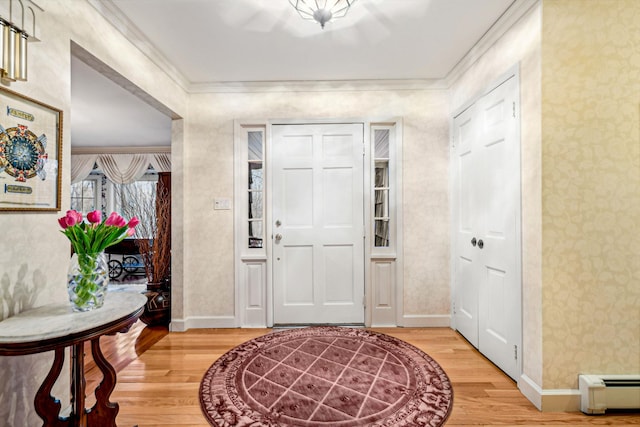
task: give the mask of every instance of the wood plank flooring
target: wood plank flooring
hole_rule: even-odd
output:
[[[139,322],[127,333],[101,339],[106,357],[118,370],[118,383],[110,399],[121,406],[116,423],[121,427],[208,427],[200,409],[198,395],[200,380],[207,369],[217,358],[233,347],[252,338],[268,333],[270,329],[199,329],[181,333],[169,333],[163,328],[146,328]],[[407,341],[430,355],[445,369],[453,385],[454,393],[454,406],[446,427],[467,426],[515,426],[640,425],[640,414],[619,414],[600,416],[588,416],[581,413],[541,413],[519,392],[514,382],[487,360],[454,331],[448,328],[377,328],[373,330]],[[91,391],[100,380],[100,372],[92,368],[88,361],[87,389]]]

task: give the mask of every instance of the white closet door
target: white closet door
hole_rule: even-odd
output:
[[[453,168],[455,168],[453,190],[454,239],[455,287],[454,312],[456,329],[470,341],[474,346],[478,348],[478,282],[476,265],[479,254],[476,248],[477,236],[477,218],[479,214],[479,188],[476,176],[478,174],[475,160],[477,156],[476,145],[474,109],[473,105],[454,119],[453,130]]]
[[[273,125],[272,130],[273,158],[273,258],[274,324],[297,324],[330,323],[335,324],[364,323],[363,162],[363,124],[319,124],[315,125]]]
[[[520,148],[516,111],[518,85],[515,78],[511,78],[482,98],[477,105],[479,132],[479,164],[482,170],[478,181],[482,183],[483,215],[479,215],[477,248],[480,255],[479,324],[479,335],[480,351],[513,378],[519,377],[519,364],[518,347],[521,335],[521,279],[520,266],[521,254],[519,230],[521,209]]]
[[[454,251],[455,319],[456,328],[489,359],[514,379],[520,375],[521,311],[521,250],[520,227],[521,204],[520,155],[518,104],[518,82],[516,77],[511,77],[481,98],[470,108],[454,119],[454,186],[453,190],[455,243]]]

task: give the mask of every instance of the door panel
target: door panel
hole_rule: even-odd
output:
[[[350,186],[345,186],[345,183],[353,182],[352,168],[328,168],[323,171],[323,180],[324,186],[323,197],[324,219],[325,227],[329,228],[338,227],[352,227],[352,223],[354,216],[352,203],[353,193]],[[335,206],[340,206],[340,209],[336,209]]]
[[[313,224],[313,204],[312,193],[308,190],[313,187],[313,169],[288,169],[283,171],[283,185],[282,202],[284,205],[282,218],[289,227],[298,227],[311,228]]]
[[[273,162],[273,187],[272,208],[274,223],[273,260],[274,324],[352,323],[364,323],[364,316],[363,171],[363,124],[322,124],[318,125],[272,125]]]
[[[353,268],[354,264],[353,255],[353,246],[325,245],[324,250],[325,291],[325,297],[324,299],[326,304],[353,304],[356,291],[354,288],[354,275]]]
[[[301,305],[313,305],[314,284],[312,275],[313,267],[313,247],[309,246],[295,246],[291,245],[286,247],[283,254],[283,263],[286,267],[284,270],[283,283],[284,293],[283,300],[283,304],[288,306]]]

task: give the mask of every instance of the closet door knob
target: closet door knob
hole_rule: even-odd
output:
[[[473,237],[471,241],[472,246],[475,247],[477,243],[477,241],[475,237]]]
[[[484,243],[482,239],[478,240],[477,244],[480,249],[483,249],[484,245]]]

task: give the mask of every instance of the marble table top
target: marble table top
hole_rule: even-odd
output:
[[[86,312],[74,312],[69,302],[56,304],[51,304],[24,311],[15,316],[10,317],[0,322],[0,348],[4,344],[28,343],[37,341],[50,340],[76,334],[81,334],[92,329],[100,327],[128,316],[143,307],[147,301],[147,297],[137,292],[108,292],[105,298],[104,305],[98,309]]]

